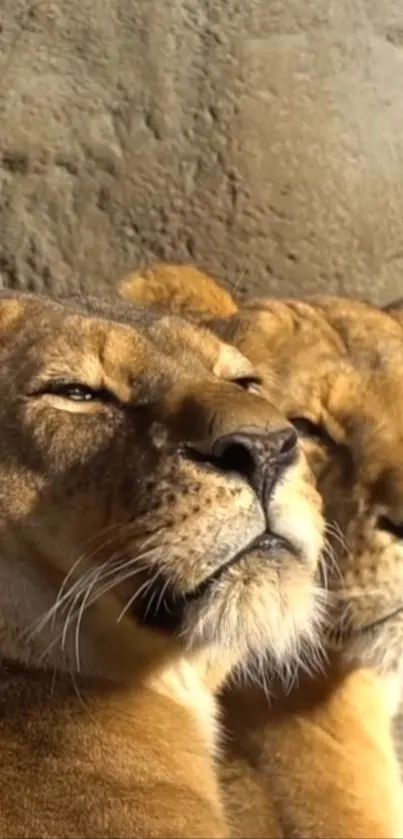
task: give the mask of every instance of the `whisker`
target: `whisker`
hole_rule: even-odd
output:
[[[21,639],[28,641],[41,632],[47,623],[53,618],[55,619],[57,612],[63,607],[67,605],[74,591],[79,595],[83,584],[83,580],[87,579],[86,575],[94,573],[94,569],[90,568],[74,582],[70,588],[60,597],[60,590],[55,602],[49,610],[43,615],[38,618],[31,624],[22,631],[21,635]],[[103,562],[101,568],[110,568],[111,564],[115,559],[120,557],[120,553],[116,553]],[[158,549],[156,547],[139,554],[138,559],[139,561],[150,555]],[[126,559],[121,559],[122,563],[126,563]]]
[[[80,671],[79,652],[79,633],[82,620],[85,610],[89,608],[97,602],[103,596],[126,580],[135,576],[140,572],[145,570],[144,559],[155,551],[152,549],[143,554],[128,561],[123,561],[117,568],[109,569],[106,573],[94,577],[87,589],[82,600],[78,612],[78,616],[76,621],[75,640],[76,662],[78,671]],[[97,583],[103,582],[107,579],[112,577],[112,582],[105,586],[90,599],[90,595]],[[136,567],[134,571],[132,566],[138,566],[141,561],[141,567]]]
[[[41,631],[49,621],[71,597],[73,592],[81,587],[85,574],[78,578],[61,598],[58,596],[55,602],[50,609],[28,626],[21,634],[22,639],[30,640]],[[90,568],[86,573],[92,573],[94,569]],[[109,558],[103,565],[111,561]]]
[[[88,588],[92,589],[94,584],[99,583],[109,577],[119,575],[119,570],[125,568],[126,561],[118,557],[112,567],[110,560],[105,561],[99,568],[91,569],[80,581],[80,587],[72,599],[65,621],[62,636],[62,649],[64,648],[68,629],[71,622],[76,617],[79,612],[80,607],[74,611],[76,605],[79,600],[86,595]],[[106,592],[116,584],[114,579],[112,583],[103,588]],[[97,596],[92,599],[91,603],[95,602],[99,597],[97,592]]]
[[[164,585],[161,590],[156,607],[155,612],[157,615],[160,610],[163,602],[165,606],[165,594],[168,588],[170,583],[169,579],[167,579]]]
[[[348,548],[347,539],[340,526],[335,520],[330,522],[326,522],[325,527],[325,531],[332,539],[338,543],[342,550],[347,550]]]
[[[158,592],[154,589],[148,601],[144,614],[144,619],[146,620],[151,611],[152,606],[154,601],[155,600],[158,593]],[[151,588],[151,585],[148,587]]]
[[[56,611],[58,602],[65,588],[68,581],[81,562],[85,560],[88,561],[94,557],[98,551],[104,550],[107,545],[112,541],[111,537],[100,544],[99,543],[91,553],[83,553],[73,565],[65,577],[61,585],[55,604]],[[156,534],[150,534],[146,539],[142,541],[142,553],[152,540]],[[114,524],[107,527],[96,537],[90,537],[93,539],[98,538],[102,535],[109,529],[121,528],[123,526],[119,524]],[[109,562],[111,558],[110,556],[106,561]]]
[[[104,589],[99,593],[87,604],[88,606],[94,603],[98,600],[102,593],[106,593],[119,583],[120,577],[116,581],[116,575],[118,575],[120,570],[124,570],[126,566],[126,561],[122,559],[118,559],[115,564],[111,567],[110,561],[106,561],[99,568],[91,569],[90,572],[81,579],[81,585],[79,590],[75,595],[70,606],[67,616],[66,628],[70,618],[74,619],[80,611],[80,605],[75,613],[74,609],[77,603],[82,597],[86,598],[87,593],[93,589],[97,582],[99,583],[110,577],[115,578],[112,582],[102,588]],[[65,640],[65,632],[63,636],[62,646],[64,646]],[[127,575],[128,577],[134,572],[130,571]]]
[[[142,584],[138,590],[131,596],[126,604],[123,608],[118,617],[116,622],[119,624],[127,612],[133,605],[138,596],[152,587],[155,582],[158,578],[160,574],[160,570],[158,569],[153,577]],[[146,617],[147,611],[145,615]]]
[[[72,578],[82,563],[87,562],[106,545],[107,541],[97,547],[92,554],[81,555],[73,564],[66,575],[57,594],[55,601],[49,609],[24,629],[22,635],[29,639],[40,633],[51,619],[54,631],[56,616],[63,613],[63,623],[56,635],[42,652],[39,661],[46,660],[56,645],[60,644],[61,652],[69,657],[71,671],[73,666],[71,656],[73,652],[76,671],[81,672],[80,638],[82,622],[85,612],[99,600],[117,586],[143,572],[149,570],[149,559],[159,551],[160,565],[151,579],[147,579],[137,590],[123,607],[116,622],[121,621],[136,599],[154,585],[161,572],[163,543],[155,546],[156,532],[142,540],[142,551],[129,560],[117,552],[109,557],[100,565],[88,568],[73,581]],[[147,612],[158,594],[158,609],[163,601],[167,586],[167,582],[162,590],[154,592],[147,607]],[[73,649],[66,643],[74,623]]]
[[[76,619],[75,636],[74,642],[76,662],[76,668],[79,673],[81,668],[80,662],[79,647],[79,637],[81,621],[85,610],[86,604],[93,590],[99,579],[104,579],[104,568],[101,566],[97,573],[94,574],[81,599],[81,604],[78,610],[78,614]],[[110,575],[111,569],[105,570],[106,575]]]
[[[71,602],[65,617],[61,639],[61,649],[64,650],[65,648],[68,630],[75,615],[75,608],[81,597],[84,596],[88,586],[92,583],[93,577],[99,575],[99,569],[95,568],[96,569],[90,569],[88,573],[80,580],[80,585],[77,592],[71,591]]]
[[[64,624],[62,635],[62,650],[65,646],[68,630],[72,622],[76,619],[75,640],[75,653],[77,670],[80,671],[79,637],[80,628],[84,613],[87,610],[104,596],[128,579],[131,579],[139,573],[145,570],[146,566],[143,561],[145,557],[152,553],[155,548],[129,561],[125,560],[121,561],[117,568],[108,569],[102,574],[95,574],[92,579],[84,581],[81,589],[75,595]],[[148,580],[134,593],[132,601],[149,585],[153,583],[154,579]],[[93,598],[89,595],[96,585],[108,578],[113,579],[93,594]],[[74,611],[75,606],[80,598],[82,598],[81,605]],[[137,567],[141,561],[141,565],[133,570],[133,565]],[[120,613],[117,623],[121,618],[123,613]]]
[[[339,564],[332,545],[325,539],[325,544],[323,550],[323,554],[325,558],[325,563],[326,571],[331,575],[332,579],[335,578],[342,579],[342,575]],[[328,575],[326,579],[327,586],[329,581]]]

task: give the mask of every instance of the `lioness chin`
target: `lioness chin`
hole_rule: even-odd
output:
[[[244,302],[235,315],[218,318],[216,309],[211,310],[210,328],[242,350],[260,374],[269,396],[297,427],[324,501],[329,540],[337,562],[330,562],[327,576],[332,598],[323,643],[330,656],[323,675],[300,676],[289,697],[273,683],[277,696],[270,705],[262,689],[229,687],[224,700],[228,733],[223,773],[235,835],[262,836],[401,836],[403,824],[401,787],[390,724],[401,694],[403,639],[403,456],[401,427],[403,334],[394,319],[363,302],[320,297],[311,301],[256,300]],[[165,305],[178,286],[160,271],[161,299]],[[206,324],[206,300],[198,307],[194,286],[189,294],[193,319],[198,308]],[[183,267],[181,305],[185,313],[183,288],[193,279]],[[134,296],[133,287],[122,290],[129,300]],[[158,303],[158,288],[153,284],[154,301]]]
[[[0,375],[3,381],[0,414],[0,672],[0,836],[226,836],[227,832],[214,765],[217,737],[214,692],[236,664],[268,649],[278,662],[296,652],[299,641],[314,641],[321,603],[315,578],[323,542],[322,507],[293,429],[263,395],[247,359],[211,334],[170,315],[89,299],[67,303],[8,292],[0,296]]]

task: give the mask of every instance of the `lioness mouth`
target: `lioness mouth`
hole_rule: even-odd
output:
[[[139,596],[133,604],[132,611],[137,620],[148,627],[165,631],[174,632],[179,629],[186,607],[190,604],[202,598],[214,584],[218,582],[229,568],[237,564],[245,556],[253,552],[268,554],[282,550],[295,554],[295,548],[284,538],[267,530],[263,535],[256,538],[228,561],[219,567],[210,575],[201,581],[195,588],[184,594],[178,593],[162,573],[153,582],[144,594]]]

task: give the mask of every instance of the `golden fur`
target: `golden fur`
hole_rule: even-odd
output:
[[[400,700],[403,645],[403,428],[401,423],[403,352],[403,334],[396,315],[379,311],[364,302],[320,297],[311,301],[256,300],[244,303],[236,315],[211,320],[211,328],[246,354],[262,377],[271,399],[297,425],[325,503],[329,539],[338,564],[329,563],[328,582],[332,595],[328,633],[323,637],[330,658],[324,675],[300,679],[287,700],[280,690],[270,709],[262,689],[231,687],[225,698],[229,742],[223,772],[236,835],[245,836],[402,836],[402,791],[389,723]],[[168,299],[169,280],[165,285],[164,302]],[[196,310],[194,288],[191,309]]]
[[[236,663],[267,648],[278,661],[297,652],[298,639],[314,639],[321,593],[314,579],[322,546],[323,524],[319,500],[292,429],[254,385],[251,366],[236,349],[222,343],[213,335],[174,316],[124,304],[85,299],[68,303],[9,292],[0,296],[0,353],[2,385],[0,457],[0,773],[0,836],[227,836],[214,762],[217,739],[215,690]]]

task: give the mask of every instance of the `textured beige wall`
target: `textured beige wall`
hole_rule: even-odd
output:
[[[383,301],[403,292],[403,0],[135,0],[2,0],[0,7],[0,274],[4,283],[34,288],[93,288],[150,259],[191,260],[242,290],[282,293],[320,290],[355,292]]]

